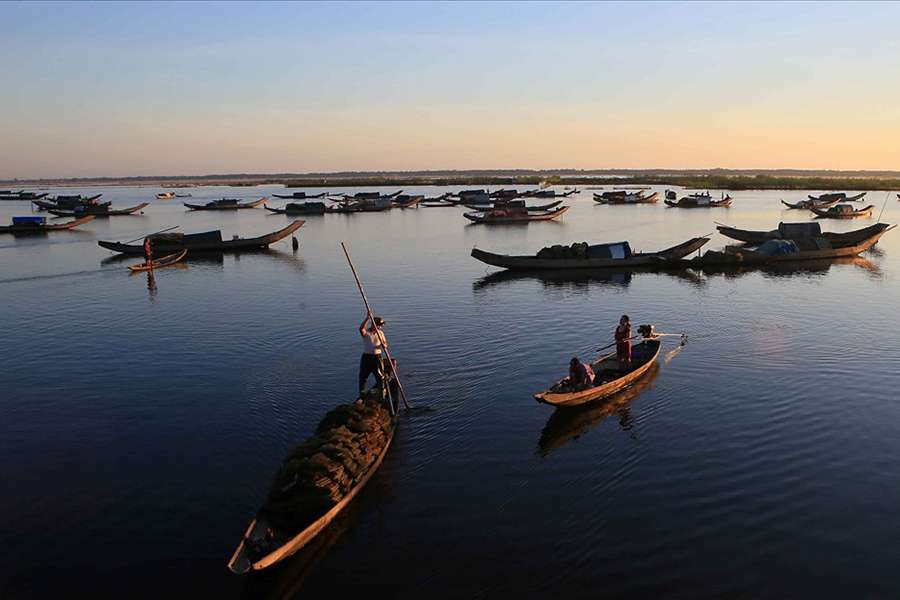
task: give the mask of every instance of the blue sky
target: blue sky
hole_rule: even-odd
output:
[[[16,141],[0,150],[0,177],[66,176],[435,168],[692,167],[900,168],[900,153],[892,147],[900,131],[898,96],[900,60],[894,25],[900,21],[900,5],[885,3],[245,3],[71,3],[0,3],[0,61],[6,90],[0,97],[0,136]]]

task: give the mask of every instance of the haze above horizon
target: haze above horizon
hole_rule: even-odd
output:
[[[0,179],[181,174],[521,168],[701,168],[881,170],[900,169],[900,152],[893,146],[900,132],[898,45],[892,28],[900,16],[900,4],[738,3],[471,4],[429,3],[3,3],[0,7],[0,60],[7,89],[0,96]]]

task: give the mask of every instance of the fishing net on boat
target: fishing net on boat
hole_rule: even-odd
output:
[[[276,476],[263,509],[274,525],[288,531],[299,531],[317,519],[339,502],[368,471],[385,446],[393,424],[388,407],[374,394],[370,394],[364,401],[347,405],[340,405],[325,415],[313,436],[294,448],[285,460]]]

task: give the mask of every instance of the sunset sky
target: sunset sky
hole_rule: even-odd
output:
[[[355,4],[15,3],[0,3],[0,64],[4,82],[0,100],[0,178],[228,173],[491,168],[769,168],[900,169],[900,4],[623,3],[619,4],[359,3]]]

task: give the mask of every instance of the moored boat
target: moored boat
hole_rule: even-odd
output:
[[[184,206],[190,210],[199,211],[224,210],[253,209],[263,204],[268,200],[264,197],[257,200],[243,203],[241,203],[238,199],[226,198],[209,202],[203,205],[199,205],[184,203]]]
[[[839,204],[826,209],[811,207],[810,210],[817,215],[817,218],[842,219],[847,219],[870,216],[875,207],[870,205],[860,209],[855,209],[852,205],[846,204]]]
[[[318,215],[325,214],[327,207],[323,202],[303,202],[301,203],[288,203],[282,208],[274,208],[264,205],[265,209],[271,212],[279,214],[296,215]]]
[[[70,230],[78,226],[93,220],[93,215],[85,216],[63,223],[47,224],[46,217],[38,216],[12,217],[11,224],[7,226],[0,226],[0,233],[23,234],[35,234],[50,231]]]
[[[678,201],[664,200],[665,204],[670,207],[681,208],[704,208],[729,207],[733,199],[729,196],[724,196],[719,200],[713,200],[707,195],[692,195],[681,198]]]
[[[38,199],[31,201],[41,210],[60,209],[67,210],[75,209],[80,206],[108,206],[112,203],[108,201],[101,203],[97,201],[103,194],[98,194],[93,196],[87,197],[80,195],[60,195],[53,198]]]
[[[544,221],[553,220],[559,217],[568,210],[569,206],[561,206],[554,209],[546,211],[529,211],[525,208],[497,209],[464,213],[463,216],[474,223],[491,224],[501,224],[522,223],[536,221]]]
[[[826,208],[842,200],[841,198],[835,197],[831,199],[821,200],[814,200],[810,199],[806,200],[802,200],[795,203],[788,203],[782,199],[781,203],[789,209],[801,209],[822,208]]]
[[[813,237],[823,237],[832,242],[855,243],[862,241],[874,234],[890,227],[888,224],[880,223],[857,230],[843,233],[822,232],[819,222],[811,222],[807,223],[779,223],[778,228],[770,231],[763,231],[745,230],[723,225],[717,225],[717,230],[724,236],[752,245],[758,245],[770,240],[781,239],[799,239]]]
[[[563,201],[559,200],[543,205],[538,205],[526,206],[525,200],[513,200],[509,201],[499,201],[487,206],[464,204],[465,207],[475,211],[482,212],[498,209],[512,209],[523,208],[529,212],[542,211],[548,211],[560,205]]]
[[[837,202],[853,202],[861,200],[866,196],[867,192],[860,193],[853,196],[849,196],[844,192],[833,192],[831,193],[822,194],[818,196],[808,195],[808,199],[813,202],[819,204],[827,202],[829,204],[833,204]]]
[[[317,199],[326,197],[328,194],[327,192],[323,192],[318,194],[307,194],[304,190],[299,192],[294,192],[291,194],[272,194],[274,197],[282,199],[302,200],[309,199]]]
[[[424,195],[399,195],[391,199],[392,208],[399,208],[403,209],[408,208],[416,208],[423,199],[424,201]]]
[[[40,193],[22,190],[16,191],[5,190],[0,192],[0,201],[38,200],[46,197],[49,193]]]
[[[153,270],[173,265],[181,261],[186,255],[188,251],[185,249],[179,253],[175,253],[162,257],[158,259],[154,259],[149,263],[146,262],[135,265],[131,265],[127,268],[132,272],[139,272]]]
[[[574,388],[567,376],[560,380],[549,389],[534,396],[537,401],[559,407],[572,407],[604,399],[630,386],[642,378],[650,369],[657,359],[661,345],[660,339],[653,334],[651,326],[641,326],[640,329],[648,327],[642,341],[632,346],[632,357],[630,366],[623,369],[614,353],[590,364],[595,374],[594,385],[581,389]]]
[[[617,205],[640,204],[650,204],[658,202],[658,192],[654,192],[649,195],[645,195],[643,191],[631,192],[605,192],[601,194],[594,194],[592,199],[599,204]]]
[[[167,233],[149,235],[154,253],[166,255],[186,249],[192,252],[213,252],[246,251],[263,249],[293,233],[306,222],[302,220],[295,220],[284,228],[264,235],[251,238],[242,238],[235,236],[231,239],[223,240],[220,230],[194,234],[179,234]],[[109,250],[126,254],[144,254],[143,244],[130,244],[100,240],[98,245]]]
[[[473,248],[470,255],[475,259],[490,265],[513,270],[542,270],[633,267],[663,267],[679,260],[703,247],[709,241],[709,237],[696,237],[670,248],[651,253],[633,253],[628,242],[592,245],[586,243],[546,248],[535,255],[501,255]]]
[[[68,209],[47,209],[52,214],[58,216],[71,216],[92,215],[98,217],[102,217],[132,215],[140,211],[146,207],[149,203],[144,203],[131,207],[120,209],[112,209],[109,203],[105,203],[101,205],[82,205],[70,210]]]
[[[789,239],[775,239],[766,241],[755,250],[740,248],[727,248],[723,251],[708,251],[703,255],[690,260],[691,267],[762,265],[781,262],[790,262],[810,260],[831,259],[855,256],[873,247],[885,233],[897,226],[895,225],[880,224],[866,231],[867,235],[860,240],[862,230],[851,232],[843,237],[836,233],[829,237],[820,236]]]

